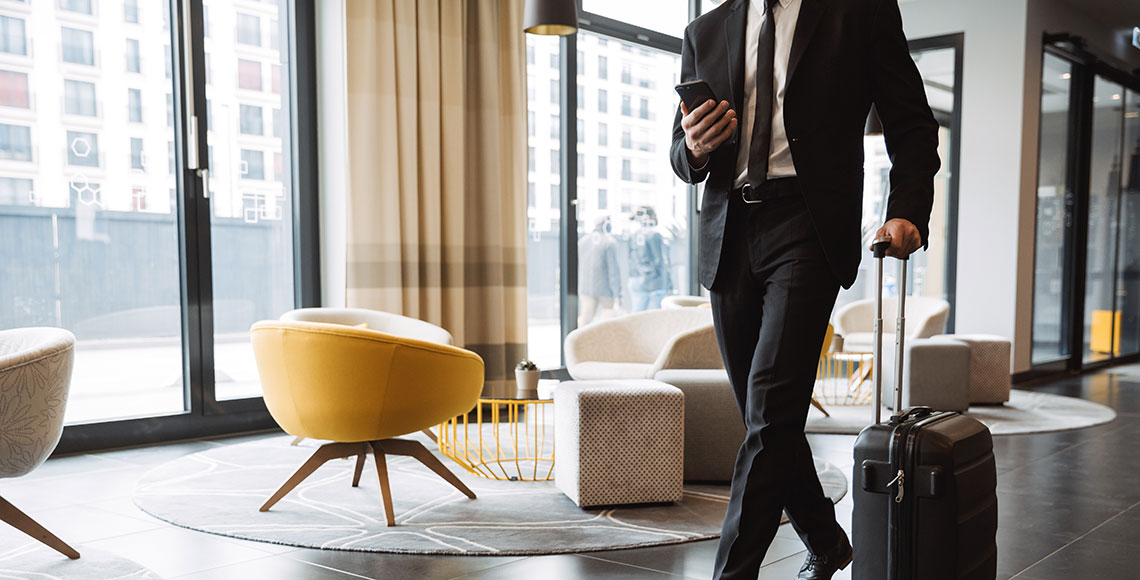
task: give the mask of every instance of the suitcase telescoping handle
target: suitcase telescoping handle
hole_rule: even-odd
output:
[[[883,263],[892,240],[890,236],[883,236],[875,239],[872,244],[873,255],[876,260],[876,286],[873,359],[873,377],[874,387],[873,400],[875,424],[881,424],[882,390],[882,382],[883,288]],[[894,410],[896,414],[894,420],[902,413],[902,388],[904,345],[906,287],[908,257],[903,257],[899,259],[898,281],[899,285],[898,298],[898,308],[895,333],[896,362],[895,375],[895,395]]]

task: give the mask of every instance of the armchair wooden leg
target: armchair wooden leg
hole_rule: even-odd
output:
[[[438,444],[438,439],[434,432],[430,429],[423,429],[422,432],[424,434],[434,442]]]
[[[302,437],[295,437],[291,443],[289,444],[292,446],[296,446],[298,445],[306,438]]]
[[[476,499],[476,495],[453,473],[449,470],[425,447],[417,441],[393,438],[380,441],[385,451],[390,454],[409,456],[416,459],[459,490],[471,499]]]
[[[370,443],[363,443],[360,451],[357,457],[353,479],[352,487],[358,487],[365,462],[366,457],[370,450]]]
[[[0,520],[7,523],[38,541],[57,551],[71,559],[79,559],[81,554],[47,530],[37,522],[0,496]]]
[[[379,441],[375,441],[371,443],[375,459],[387,524],[390,527],[395,526],[394,510],[393,506],[385,457],[385,447],[381,445]]]
[[[321,446],[310,457],[273,495],[269,500],[262,505],[259,511],[264,512],[269,509],[327,461],[336,458],[345,458],[361,453],[360,443],[329,443]]]
[[[811,399],[811,404],[821,412],[826,416],[824,417],[830,417],[830,415],[826,409],[822,405],[822,404],[813,397]]]

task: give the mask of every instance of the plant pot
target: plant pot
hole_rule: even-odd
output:
[[[537,392],[541,371],[539,370],[523,370],[515,369],[515,373],[518,397],[523,398],[533,398],[537,397]]]

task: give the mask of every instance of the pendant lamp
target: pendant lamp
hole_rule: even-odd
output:
[[[556,35],[563,36],[576,33],[578,28],[577,13],[577,0],[526,0],[524,18],[524,30],[528,33],[540,35]]]

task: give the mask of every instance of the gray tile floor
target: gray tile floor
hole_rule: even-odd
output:
[[[197,441],[52,459],[29,477],[0,481],[0,493],[79,548],[92,547],[134,559],[168,579],[336,579],[353,578],[426,580],[603,579],[710,578],[715,541],[654,548],[538,557],[434,557],[312,550],[232,539],[186,530],[163,523],[138,510],[130,500],[135,480],[150,468],[175,457],[261,435],[246,436]],[[999,578],[1025,580],[1131,580],[1138,579],[1136,550],[1140,550],[1140,483],[1140,367],[1116,368],[1099,374],[1052,381],[1033,388],[1048,392],[1081,397],[1115,407],[1120,416],[1113,423],[1079,431],[995,438],[999,470]],[[805,551],[789,526],[783,526],[759,578],[789,580],[795,576]],[[853,436],[811,436],[814,453],[850,473]],[[850,530],[851,496],[837,505],[840,522]],[[835,578],[849,579],[846,571]]]

